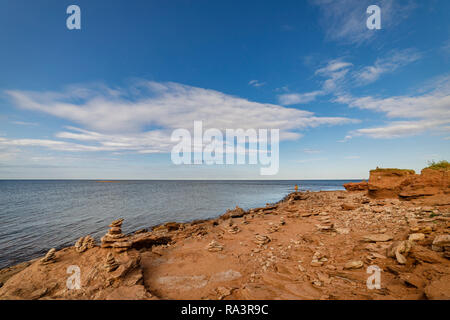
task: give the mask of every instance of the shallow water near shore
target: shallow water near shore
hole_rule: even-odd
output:
[[[281,200],[286,195],[294,190],[294,185],[298,184],[301,190],[343,190],[342,184],[353,180],[243,181],[127,181],[102,182],[91,180],[0,180],[0,268],[8,266],[41,256],[49,249],[73,245],[79,237],[90,234],[98,241],[105,233],[110,222],[120,217],[125,219],[123,227],[124,233],[170,221],[184,222],[199,219],[213,218],[238,205],[245,209],[256,207]]]

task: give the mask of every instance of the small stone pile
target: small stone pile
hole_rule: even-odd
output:
[[[88,236],[82,237],[76,242],[74,246],[76,251],[80,253],[92,248],[95,246],[95,241],[89,234]]]
[[[55,262],[56,258],[55,253],[56,252],[55,248],[51,248],[53,249],[50,249],[44,257],[45,258],[40,259],[40,263],[43,265],[46,265]]]
[[[228,229],[228,231],[230,234],[235,234],[241,231],[237,225],[234,225],[232,226]]]
[[[261,246],[266,244],[272,240],[267,236],[265,235],[261,235],[257,234],[256,236],[255,234],[255,238],[254,242],[259,245],[261,245]]]
[[[328,258],[322,253],[318,251],[316,251],[313,256],[310,265],[315,267],[319,267],[323,265],[324,263],[328,261]]]
[[[325,232],[326,231],[334,231],[334,223],[332,222],[330,217],[328,213],[321,213],[319,218],[321,221],[321,223],[316,225],[317,230]]]
[[[244,215],[243,218],[242,222],[240,223],[245,224],[249,224],[249,222],[247,216]]]
[[[276,225],[270,222],[269,225],[269,226],[267,230],[269,233],[273,233],[278,231],[280,227],[278,226],[280,225]]]
[[[110,228],[108,232],[105,236],[101,238],[101,248],[114,248],[116,252],[122,252],[128,250],[132,244],[129,237],[123,234],[121,228],[124,219],[119,219],[112,222],[109,226]]]
[[[208,244],[207,249],[207,250],[211,252],[215,252],[222,251],[223,249],[223,245],[214,240],[213,240]]]
[[[414,242],[410,240],[406,240],[402,241],[395,241],[388,247],[387,252],[388,257],[395,258],[399,264],[406,264],[407,260],[406,257],[411,250],[414,245]]]
[[[108,253],[104,267],[108,272],[111,272],[115,270],[119,267],[119,265],[115,259],[112,253]]]

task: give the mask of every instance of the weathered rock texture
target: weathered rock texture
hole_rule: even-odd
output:
[[[388,169],[378,169],[370,171],[370,176],[368,184],[368,195],[374,198],[396,198],[402,189],[403,185],[402,184],[409,178],[415,176],[415,172],[412,170]]]
[[[349,191],[364,191],[368,190],[368,183],[367,181],[364,181],[360,182],[354,182],[348,183],[343,185],[346,190]]]
[[[448,204],[448,196],[450,193],[450,170],[442,169],[434,169],[426,168],[421,171],[421,174],[415,174],[414,170],[394,169],[378,169],[370,171],[370,177],[368,182],[364,182],[343,184],[347,191],[367,191],[367,195],[372,198],[380,199],[387,198],[398,198],[402,200],[412,200],[419,199],[424,200],[428,203],[438,205],[444,205]]]
[[[187,223],[169,223],[155,228],[150,232],[143,230],[132,235],[123,235],[121,230],[122,220],[113,222],[107,235],[102,240],[102,247],[96,246],[79,253],[80,246],[53,251],[44,258],[52,263],[42,264],[39,259],[16,267],[0,270],[0,299],[282,299],[450,299],[450,261],[448,256],[450,228],[450,214],[449,195],[443,186],[439,186],[440,201],[438,205],[423,204],[427,198],[418,198],[408,201],[393,198],[377,199],[367,197],[367,191],[298,192],[290,194],[278,203],[246,211],[237,209],[227,212],[226,216],[211,220],[200,220]],[[78,265],[81,273],[81,289],[69,290],[66,285],[68,277],[67,266]],[[368,277],[367,267],[377,265],[382,271],[380,289],[368,289],[366,282]],[[390,180],[391,184],[377,184],[381,194],[390,195],[405,177],[401,174]],[[129,242],[117,252],[114,242]],[[407,174],[407,179],[414,178],[414,174]]]
[[[407,179],[402,185],[401,191],[399,193],[399,197],[405,199],[414,199],[426,197],[430,197],[438,202],[441,200],[440,198],[450,195],[450,170],[423,169],[420,175],[416,175]]]

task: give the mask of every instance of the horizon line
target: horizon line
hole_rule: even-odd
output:
[[[106,179],[84,178],[13,178],[9,179],[5,178],[0,178],[0,181],[19,181],[23,180],[28,181],[37,181],[50,180],[59,181],[63,180],[84,181],[101,181],[105,182],[110,181],[316,181],[325,180],[323,181],[330,180],[368,180],[368,178],[350,178],[328,179],[268,179]]]

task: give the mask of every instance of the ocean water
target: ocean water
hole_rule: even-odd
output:
[[[124,218],[123,232],[127,233],[170,221],[184,222],[193,220],[217,217],[237,205],[245,209],[261,206],[278,201],[294,190],[294,185],[298,184],[301,190],[343,190],[342,184],[352,180],[258,181],[121,181],[111,183],[86,180],[0,180],[0,268],[8,266],[41,256],[52,247],[59,248],[71,245],[80,237],[90,234],[98,241],[106,232],[111,221],[118,218]]]

